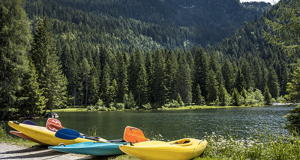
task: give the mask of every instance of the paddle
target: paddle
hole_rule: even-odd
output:
[[[55,135],[55,137],[68,140],[72,140],[78,138],[83,138],[78,131],[71,129],[63,128],[59,130],[58,130]]]
[[[128,125],[125,129],[124,134],[124,140],[129,142],[136,143],[145,141],[149,141],[150,140],[146,138],[141,130],[137,128],[129,126]]]
[[[81,133],[75,130],[66,128],[61,128],[63,129],[58,130],[55,135],[55,137],[68,140],[72,140],[78,138],[83,138],[92,140],[102,142],[109,142],[107,141],[103,141],[98,138],[94,137],[86,136],[82,136]]]

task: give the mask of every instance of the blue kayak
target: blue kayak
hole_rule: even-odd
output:
[[[126,142],[116,143],[108,143],[90,142],[82,142],[84,143],[80,143],[68,145],[64,145],[64,144],[57,146],[50,146],[47,148],[57,151],[71,153],[81,154],[92,155],[101,156],[116,155],[123,154],[123,152],[119,149],[119,145],[122,145]]]

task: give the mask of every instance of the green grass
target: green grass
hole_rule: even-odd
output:
[[[53,109],[52,112],[85,112],[88,110],[85,108],[68,108],[64,109]]]
[[[206,138],[208,142],[208,145],[204,152],[200,157],[195,160],[206,159],[225,159],[242,160],[246,159],[253,160],[251,159],[268,160],[293,160],[300,159],[300,139],[299,135],[290,136],[285,134],[277,133],[279,134],[272,134],[267,130],[263,132],[258,132],[258,136],[255,138],[251,137],[251,136],[245,139],[239,139],[228,136],[230,138],[225,138],[221,135],[217,135],[213,132],[212,135],[207,135]]]
[[[37,143],[27,140],[26,140],[22,138],[16,138],[10,135],[7,135],[5,131],[5,126],[4,128],[1,124],[0,126],[0,142],[1,142],[17,145],[21,146],[30,147],[38,145]]]
[[[210,109],[223,108],[227,108],[242,107],[253,107],[251,106],[208,106],[204,105],[206,106],[186,106],[178,108],[162,108],[162,110],[179,110],[194,109]]]
[[[179,110],[196,109],[211,109],[222,108],[226,108],[243,107],[253,107],[251,106],[208,106],[204,105],[206,106],[186,106],[178,108],[161,108],[161,110]],[[90,112],[92,111],[88,111],[87,108],[67,108],[65,109],[53,109],[52,112]],[[132,109],[126,109],[125,110],[129,111]],[[142,110],[144,109],[139,109]],[[95,111],[97,110],[92,110]]]

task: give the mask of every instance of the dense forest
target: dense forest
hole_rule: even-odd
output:
[[[48,16],[53,25],[52,29],[56,39],[61,39],[70,37],[82,43],[102,44],[111,49],[115,49],[123,51],[130,52],[138,48],[143,51],[154,50],[157,48],[168,48],[172,49],[179,48],[188,48],[194,45],[206,46],[208,44],[213,45],[234,32],[247,21],[253,20],[255,15],[259,16],[270,7],[270,4],[253,3],[253,6],[246,7],[236,0],[213,1],[199,0],[195,1],[169,0],[146,0],[120,0],[116,1],[110,0],[53,0],[49,1],[45,0],[26,0],[25,8],[29,18],[34,21],[31,23],[35,25],[38,18]]]
[[[213,1],[163,0],[136,1],[126,0],[54,0],[50,1],[42,0],[0,0],[0,16],[0,50],[1,60],[0,90],[1,118],[8,114],[18,113],[22,115],[40,113],[42,110],[72,106],[82,106],[95,105],[102,108],[119,109],[127,108],[146,109],[166,107],[179,107],[185,105],[260,105],[278,101],[286,94],[286,85],[289,80],[294,69],[290,63],[295,62],[279,49],[263,40],[263,30],[267,30],[267,26],[261,15],[270,19],[275,15],[266,11],[270,5],[265,3],[248,3],[242,4],[236,0]]]

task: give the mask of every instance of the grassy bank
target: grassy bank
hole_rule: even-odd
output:
[[[211,109],[226,108],[235,108],[240,107],[238,108],[244,107],[242,108],[249,107],[254,107],[252,106],[183,106],[185,107],[173,108],[162,108],[162,110],[179,110],[194,109]]]
[[[250,136],[245,139],[239,139],[230,135],[222,136],[224,135],[217,135],[216,133],[206,134],[205,139],[209,142],[203,154],[199,157],[195,158],[195,160],[207,160],[224,159],[243,160],[247,159],[251,160],[253,159],[268,160],[289,160],[289,159],[293,160],[300,159],[300,137],[297,135],[291,135],[279,133],[275,134],[271,134],[268,130],[261,132],[259,131],[255,136]],[[3,142],[30,147],[38,144],[20,138],[16,138],[5,134],[5,129],[0,125],[0,142]],[[126,155],[122,155],[118,156],[109,157],[108,159],[113,160],[135,160],[136,158]]]
[[[5,131],[5,129],[1,124],[0,127],[0,142],[2,142],[16,145],[30,147],[37,145],[37,143],[23,139],[24,138],[16,138],[11,135],[7,135]]]
[[[254,106],[208,106],[204,105],[206,106],[187,106],[176,108],[167,108],[165,107],[156,109],[159,110],[181,110],[198,109],[210,109],[227,108],[238,108],[236,107],[241,108],[252,107]],[[87,110],[87,108],[68,108],[64,109],[53,109],[52,112],[84,112],[99,111],[95,109],[91,110]],[[122,111],[131,111],[134,109],[125,109]],[[145,109],[141,109],[139,110],[143,110]],[[120,111],[119,109],[118,111]]]

